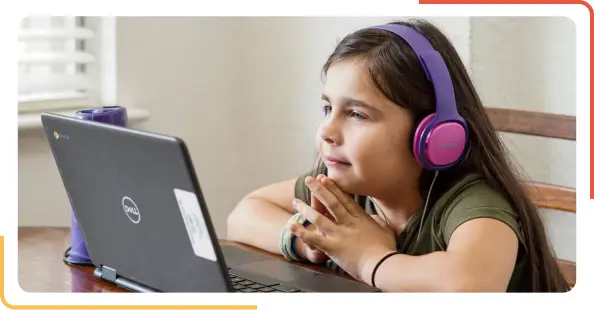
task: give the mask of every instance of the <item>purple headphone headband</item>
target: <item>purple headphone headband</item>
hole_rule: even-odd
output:
[[[408,43],[416,55],[420,62],[427,78],[432,84],[434,89],[436,104],[435,112],[425,117],[416,128],[413,138],[413,152],[416,159],[426,168],[434,170],[442,170],[447,169],[455,165],[462,159],[462,155],[467,146],[468,132],[468,125],[459,114],[452,81],[447,67],[442,57],[432,46],[426,37],[415,29],[408,26],[396,24],[387,24],[370,28],[386,30],[399,36]]]
[[[462,117],[458,114],[453,84],[448,70],[442,57],[432,46],[426,37],[411,27],[397,24],[387,24],[383,25],[370,27],[376,29],[380,29],[389,31],[399,36],[406,41],[416,54],[423,68],[428,80],[432,82],[434,88],[436,100],[436,115],[435,122],[438,123],[447,120],[453,120],[461,122],[466,126],[465,122]]]

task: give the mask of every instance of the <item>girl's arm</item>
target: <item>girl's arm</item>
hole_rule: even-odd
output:
[[[518,248],[518,239],[514,232],[505,224],[497,220],[486,218],[477,218],[460,225],[453,233],[446,251],[433,253],[421,256],[412,256],[397,254],[387,259],[378,267],[375,277],[375,285],[384,291],[440,291],[457,292],[461,291],[506,292],[515,265]],[[371,283],[372,270],[383,255],[380,255],[366,263],[362,274],[367,276],[366,282]]]
[[[232,211],[227,220],[227,239],[244,243],[260,248],[273,253],[280,254],[278,247],[279,238],[284,227],[289,219],[295,212],[291,205],[292,200],[294,197],[294,190],[296,179],[292,179],[272,184],[261,188],[249,194],[239,202],[235,209]]]

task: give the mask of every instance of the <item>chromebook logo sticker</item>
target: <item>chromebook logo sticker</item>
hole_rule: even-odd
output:
[[[69,140],[70,138],[70,137],[63,134],[60,134],[57,130],[53,130],[53,135],[56,140],[61,139]]]

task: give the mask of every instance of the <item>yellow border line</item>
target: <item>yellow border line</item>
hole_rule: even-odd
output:
[[[4,258],[4,236],[0,236],[0,300],[4,306],[10,309],[98,309],[111,309],[109,310],[118,309],[187,309],[218,310],[257,309],[257,305],[169,305],[171,306],[163,305],[12,305],[5,299],[4,292],[4,269],[5,265]]]

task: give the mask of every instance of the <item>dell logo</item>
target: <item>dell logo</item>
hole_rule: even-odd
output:
[[[449,143],[445,143],[441,145],[442,150],[443,149],[452,148],[457,146],[457,143],[455,142],[451,142]]]
[[[140,215],[139,210],[135,203],[132,199],[128,197],[124,197],[122,200],[122,206],[124,211],[126,215],[130,220],[131,221],[136,224],[140,222]]]

